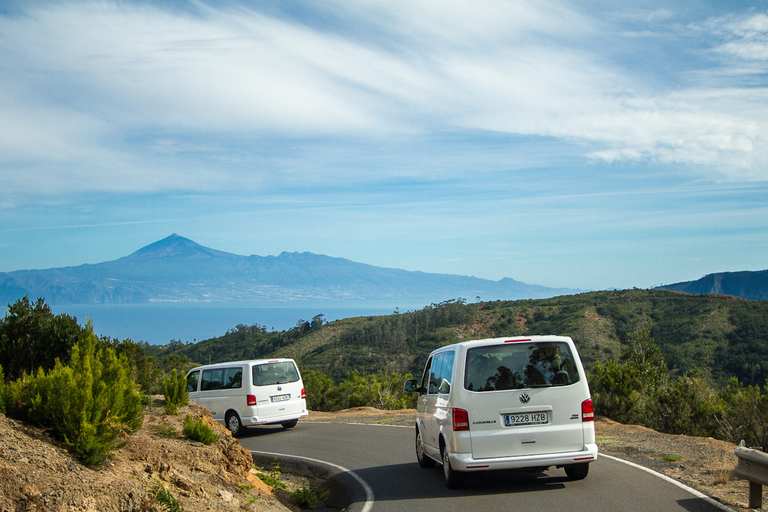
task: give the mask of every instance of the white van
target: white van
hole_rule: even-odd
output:
[[[298,419],[307,417],[306,394],[298,368],[292,359],[270,359],[219,363],[192,368],[186,375],[189,398],[196,401],[209,410],[214,420],[225,426],[236,436],[242,433],[247,426],[280,423],[285,428],[291,428],[297,425]]]
[[[595,436],[593,407],[585,373],[572,338],[559,336],[529,336],[468,341],[441,348],[430,353],[422,378],[406,381],[405,390],[419,392],[416,425],[416,456],[421,467],[433,467],[438,460],[442,463],[448,488],[460,487],[467,472],[527,468],[544,470],[552,466],[563,467],[569,479],[576,480],[587,477],[590,463],[597,459],[598,453]]]

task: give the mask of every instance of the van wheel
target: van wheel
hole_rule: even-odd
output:
[[[435,466],[436,462],[435,460],[425,454],[424,449],[422,437],[420,432],[417,428],[415,447],[416,447],[416,454],[417,460],[419,464],[422,468],[431,468]]]
[[[298,420],[289,420],[291,421],[286,421],[281,423],[282,427],[286,429],[288,429],[292,428],[296,426],[298,422]]]
[[[233,412],[229,412],[226,417],[226,425],[228,429],[231,433],[235,437],[239,435],[243,432],[243,427],[240,419],[238,415]]]
[[[569,479],[573,481],[577,480],[581,480],[587,477],[589,470],[589,463],[580,463],[576,464],[568,465],[564,467],[566,474]]]
[[[464,483],[465,477],[464,473],[453,470],[450,464],[449,453],[447,447],[443,451],[443,470],[446,484],[449,489],[456,489],[462,487]]]

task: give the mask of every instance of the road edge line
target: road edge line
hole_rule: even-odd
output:
[[[654,470],[624,459],[602,453],[598,456],[623,463],[637,469],[639,469],[664,480],[690,493],[696,497],[703,500],[712,505],[726,512],[736,512],[734,509],[723,503],[666,475]]]
[[[370,512],[375,501],[373,490],[367,482],[354,471],[337,464],[321,460],[308,457],[271,452],[267,452],[254,450],[248,450],[252,454],[258,454],[268,456],[283,457],[304,460],[333,467],[344,473],[350,474],[360,485],[365,492],[366,500],[360,512]]]

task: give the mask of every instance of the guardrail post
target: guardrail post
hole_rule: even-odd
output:
[[[762,485],[758,483],[753,482],[749,481],[749,491],[748,496],[749,503],[748,507],[752,509],[758,509],[762,508]]]
[[[749,481],[749,491],[748,496],[749,504],[749,508],[759,509],[762,508],[762,485],[768,485],[768,453],[753,449],[747,448],[743,439],[735,451],[738,460],[738,464],[734,471],[737,476]]]

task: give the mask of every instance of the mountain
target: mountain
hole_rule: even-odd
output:
[[[707,275],[696,281],[683,282],[657,287],[657,289],[680,291],[692,294],[719,294],[730,295],[751,300],[768,300],[768,270],[750,271],[716,273]]]
[[[484,300],[530,298],[545,298],[580,291],[530,285],[508,278],[494,281],[458,275],[436,274],[372,266],[344,259],[309,253],[283,253],[278,256],[242,256],[207,248],[179,235],[173,235],[142,248],[128,256],[108,262],[45,270],[22,270],[0,274],[0,301],[13,302],[25,294],[31,297],[44,297],[49,304],[183,302],[269,302],[311,300],[327,300],[332,301],[394,299],[428,303],[461,298],[471,299],[480,296]]]

